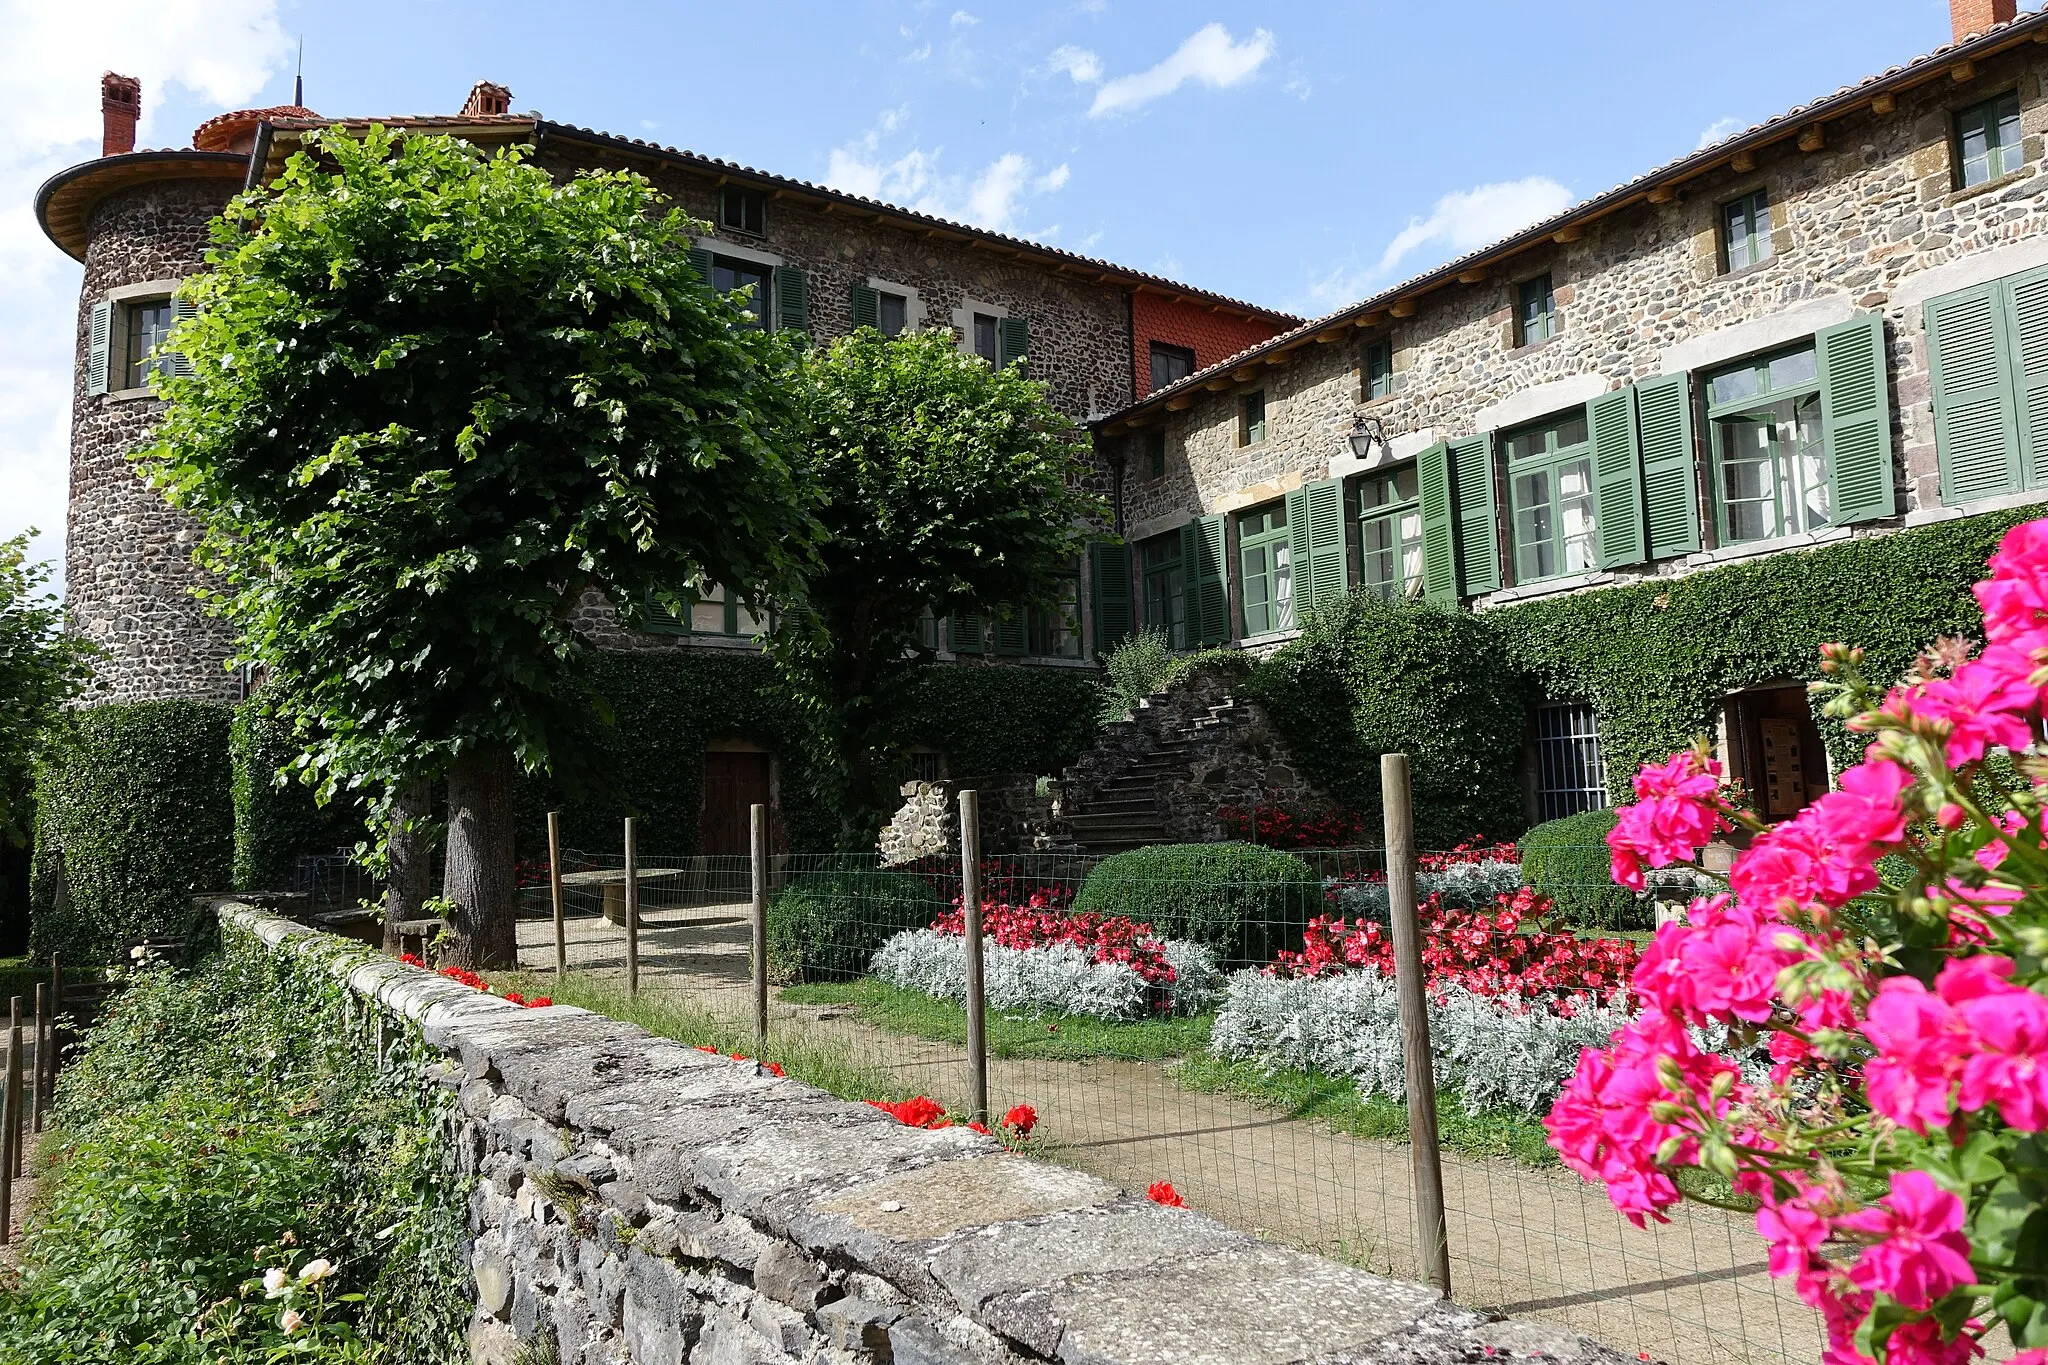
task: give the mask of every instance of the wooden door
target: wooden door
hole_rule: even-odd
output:
[[[705,855],[747,855],[750,851],[749,811],[752,804],[770,804],[770,756],[766,753],[713,751],[705,755],[698,853]]]

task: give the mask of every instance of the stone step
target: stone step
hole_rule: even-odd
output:
[[[1141,814],[1150,815],[1156,812],[1156,798],[1152,793],[1100,797],[1087,803],[1085,807],[1072,812],[1069,816],[1093,816],[1113,814]]]
[[[1068,818],[1067,823],[1074,837],[1084,843],[1092,843],[1095,838],[1124,836],[1143,837],[1156,841],[1164,833],[1164,826],[1155,816],[1149,819],[1111,814],[1095,816],[1080,814]]]

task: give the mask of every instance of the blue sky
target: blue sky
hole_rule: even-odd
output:
[[[1323,313],[1735,130],[1947,42],[1947,0],[1720,0],[1713,4],[1576,0],[1329,4],[945,3],[731,4],[351,3],[0,0],[0,294],[16,324],[0,331],[0,536],[38,524],[38,554],[60,555],[77,269],[32,228],[27,204],[44,175],[98,152],[97,74],[108,66],[144,77],[144,146],[185,146],[195,123],[223,108],[286,102],[296,38],[304,36],[307,104],[324,114],[452,113],[477,77],[509,84],[515,109],[675,145],[982,223],[1294,312]]]

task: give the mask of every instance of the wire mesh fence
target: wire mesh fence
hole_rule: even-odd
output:
[[[1422,1274],[1384,854],[1375,848],[1292,852],[1214,845],[1140,851],[1110,860],[1063,853],[988,856],[979,861],[989,1123],[1028,1151],[1201,1210],[1254,1234],[1403,1278]],[[1586,847],[1531,872],[1509,848],[1464,848],[1421,855],[1416,880],[1440,1131],[1451,1293],[1459,1302],[1564,1324],[1622,1350],[1682,1364],[1817,1359],[1823,1344],[1816,1317],[1768,1269],[1747,1214],[1687,1202],[1667,1225],[1634,1228],[1550,1152],[1539,1120],[1579,1057],[1628,1017],[1627,977],[1654,923],[1690,892],[1679,883],[1631,897],[1605,877],[1605,849]],[[846,1097],[898,1103],[923,1095],[957,1122],[975,1117],[968,1038],[969,955],[958,857],[884,866],[874,856],[775,854],[764,859],[768,1041],[759,1056]],[[581,850],[561,857],[566,974],[554,998],[630,1018],[685,1041],[755,1056],[750,859],[640,853],[631,897],[622,853]],[[521,964],[547,981],[555,960],[551,889],[526,887]],[[637,922],[638,991],[626,990],[629,920]]]

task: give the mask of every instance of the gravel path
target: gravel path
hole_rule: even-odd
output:
[[[1532,1168],[1512,1161],[1447,1157],[1444,1168],[1454,1298],[1468,1304],[1559,1322],[1628,1351],[1683,1365],[1816,1360],[1823,1348],[1817,1316],[1764,1271],[1764,1245],[1745,1219],[1690,1205],[1667,1226],[1636,1230],[1612,1210],[1601,1191],[1560,1170]],[[991,1101],[997,1113],[1018,1101],[1032,1104],[1057,1158],[1138,1190],[1159,1179],[1172,1182],[1189,1204],[1237,1227],[1390,1274],[1413,1278],[1416,1262],[1408,1145],[1349,1136],[1229,1097],[1186,1090],[1173,1083],[1163,1062],[999,1060],[991,1064]],[[641,987],[741,1021],[751,1019],[744,904],[643,910]],[[954,1108],[964,1109],[965,1065],[961,1048],[889,1034],[861,1023],[850,1009],[792,1005],[771,1003],[771,1031],[800,1030]],[[624,972],[624,933],[599,917],[568,921],[571,968],[609,976]],[[521,959],[529,968],[551,968],[554,936],[546,919],[520,922]]]

